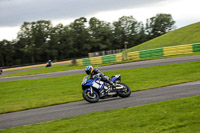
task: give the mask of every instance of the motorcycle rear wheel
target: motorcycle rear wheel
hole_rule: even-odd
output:
[[[123,89],[117,92],[118,96],[123,97],[121,98],[129,97],[131,95],[131,91],[129,87],[125,84],[123,83],[118,83],[121,84],[124,88]]]
[[[82,94],[83,97],[86,101],[91,103],[95,103],[99,101],[99,95],[94,89],[92,94],[91,95],[91,91],[87,90],[84,90]]]

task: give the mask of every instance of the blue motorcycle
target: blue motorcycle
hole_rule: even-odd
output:
[[[101,81],[101,77],[97,77],[93,79],[89,79],[88,77],[90,76],[85,76],[83,79],[82,84],[82,88],[83,92],[82,95],[85,100],[91,103],[94,103],[99,101],[99,99],[103,99],[107,97],[114,97],[119,96],[123,98],[128,97],[131,95],[131,91],[129,87],[126,84],[122,83],[121,82],[121,75],[115,75],[111,77],[111,80],[114,84],[115,82],[116,87],[113,87],[109,84],[105,82]]]

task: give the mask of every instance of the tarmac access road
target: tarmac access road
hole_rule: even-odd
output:
[[[128,69],[135,68],[146,67],[155,66],[171,64],[181,63],[188,62],[200,61],[200,55],[197,55],[193,56],[178,57],[172,58],[158,59],[152,60],[140,61],[127,63],[111,65],[107,66],[97,67],[99,69],[103,72],[107,71],[111,71],[123,69]],[[53,77],[64,76],[77,74],[81,74],[85,73],[83,69],[79,69],[77,70],[73,70],[57,72],[47,73],[43,74],[31,75],[26,76],[14,77],[0,78],[0,81],[5,81],[22,80],[34,79],[45,78]]]
[[[185,97],[194,96],[200,95],[200,81],[194,81],[196,82],[192,82],[175,85],[164,87],[146,90],[143,91],[133,92],[129,98],[121,98],[117,97],[108,99],[105,99],[101,100],[97,103],[92,104],[85,101],[76,102],[46,107],[28,110],[10,113],[0,115],[0,129],[10,128],[12,127],[25,125],[59,119],[69,117],[73,117],[75,116],[87,114],[93,112],[97,112],[101,111],[117,109],[120,108],[137,106],[142,105],[168,100],[181,98]]]

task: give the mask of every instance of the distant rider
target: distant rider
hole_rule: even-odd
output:
[[[90,76],[91,79],[95,79],[97,77],[101,77],[101,80],[107,83],[108,83],[113,87],[115,87],[115,84],[107,78],[106,77],[100,70],[96,69],[91,66],[87,66],[85,69],[86,74]]]
[[[53,61],[49,60],[46,65],[46,67],[51,67],[52,63],[52,62]]]

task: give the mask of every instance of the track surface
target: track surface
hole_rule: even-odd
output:
[[[200,95],[200,81],[195,81],[197,82],[193,82],[176,85],[165,87],[136,92],[133,92],[131,96],[128,98],[118,98],[118,97],[110,99],[101,100],[97,103],[93,104],[88,103],[85,101],[76,102],[52,106],[41,108],[23,111],[11,113],[3,114],[0,115],[0,129],[8,128],[16,126],[25,125],[47,121],[54,120],[66,117],[71,117],[86,114],[93,112],[95,112],[115,109],[119,108],[136,106],[141,105],[158,102],[167,100],[181,98],[191,96]]]
[[[134,62],[121,64],[112,65],[100,67],[96,67],[98,68],[102,71],[111,71],[123,69],[137,68],[142,67],[156,66],[163,65],[171,64],[182,63],[187,62],[200,61],[200,55],[196,55],[194,56],[178,57],[174,58],[158,59],[154,60],[150,60]],[[67,71],[57,72],[42,74],[33,75],[17,77],[1,78],[0,77],[0,81],[6,81],[21,80],[34,79],[45,78],[54,77],[70,75],[77,74],[81,74],[85,73],[83,69],[80,69],[76,70],[71,70]]]

